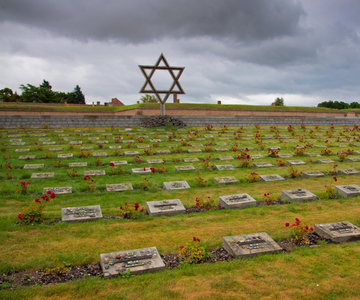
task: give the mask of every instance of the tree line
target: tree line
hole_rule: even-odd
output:
[[[22,92],[19,96],[16,91],[15,93],[9,88],[5,88],[0,90],[0,102],[16,102],[18,101],[23,102],[48,103],[63,103],[65,102],[73,104],[85,104],[85,97],[80,88],[77,84],[72,92],[64,93],[66,92],[53,91],[51,86],[49,82],[44,79],[42,83],[38,87],[30,84],[22,85],[24,84],[19,85]]]
[[[342,101],[336,101],[328,100],[330,101],[325,101],[318,104],[318,107],[322,107],[336,109],[351,109],[360,108],[360,104],[356,102],[346,103]]]

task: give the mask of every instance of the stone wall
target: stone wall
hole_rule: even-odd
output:
[[[7,128],[15,128],[21,125],[35,128],[42,127],[45,121],[51,128],[62,127],[108,127],[112,126],[119,127],[125,127],[140,126],[141,120],[145,116],[126,116],[104,115],[83,115],[79,114],[75,115],[25,115],[13,113],[12,115],[0,115],[0,126]],[[308,126],[315,125],[328,125],[333,124],[337,126],[349,125],[347,126],[360,125],[359,117],[329,116],[176,116],[190,126],[203,126],[206,124],[210,124],[214,126],[253,126],[257,124],[265,126],[276,126],[299,125],[303,123]]]

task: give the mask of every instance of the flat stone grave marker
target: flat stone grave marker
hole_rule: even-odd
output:
[[[17,142],[22,142],[22,139],[10,139],[10,142],[14,143]]]
[[[210,138],[215,137],[211,134],[205,134],[204,137],[206,138]]]
[[[203,144],[199,143],[193,143],[191,144],[190,145],[190,146],[195,147],[203,146]]]
[[[230,160],[234,160],[235,159],[231,156],[223,156],[219,157],[219,160],[224,161]]]
[[[168,137],[167,135],[161,135],[158,137],[165,139],[169,138]]]
[[[89,137],[88,140],[99,140],[99,137]]]
[[[49,172],[45,173],[32,173],[31,177],[32,179],[37,178],[41,179],[45,178],[49,178],[54,177],[54,172]]]
[[[24,145],[27,143],[23,142],[15,142],[10,145],[15,146],[19,146]]]
[[[63,148],[50,148],[49,151],[59,151],[63,150]]]
[[[25,164],[23,168],[24,169],[31,169],[44,168],[44,164]]]
[[[132,174],[148,174],[152,172],[150,168],[145,168],[146,167],[142,168],[133,168],[132,170]]]
[[[68,134],[60,134],[57,136],[62,137],[66,137],[70,135]],[[56,132],[56,131],[55,130],[55,132]]]
[[[109,146],[109,149],[120,149],[123,147],[119,146]]]
[[[147,272],[154,272],[163,269],[165,269],[165,265],[158,252],[155,246],[150,248],[146,248],[133,250],[129,251],[125,251],[109,253],[100,255],[100,263],[105,279],[118,276],[129,269],[131,274],[135,274]]]
[[[68,144],[72,145],[83,144],[83,142],[81,141],[70,141],[70,143]]]
[[[360,238],[360,228],[347,221],[338,222],[321,224],[315,224],[314,229],[315,233],[316,233],[324,239],[328,239],[335,243],[339,243],[343,242],[359,240]]]
[[[317,153],[307,153],[306,156],[313,157],[320,157],[321,155]]]
[[[334,163],[334,161],[330,159],[318,159],[317,162],[320,163]]]
[[[19,159],[26,160],[35,159],[35,155],[26,155],[24,156],[19,156],[18,160]]]
[[[87,167],[87,162],[76,162],[74,163],[69,163],[69,167]]]
[[[8,135],[8,138],[14,138],[22,136],[19,134],[14,134],[16,135]]]
[[[304,161],[300,160],[288,160],[287,163],[291,165],[305,165],[306,163]]]
[[[326,175],[322,173],[317,171],[305,171],[307,172],[302,172],[302,177],[305,178],[314,178],[323,177]]]
[[[229,140],[229,138],[224,138],[226,137],[222,138],[221,137],[217,139],[222,140]]]
[[[100,140],[102,141],[98,141],[97,144],[107,144],[110,142],[106,140]]]
[[[150,148],[150,146],[148,145],[138,145],[137,148]]]
[[[95,157],[106,157],[107,155],[107,153],[105,152],[95,152],[97,153],[93,153],[92,156]]]
[[[219,142],[217,143],[216,144],[216,145],[223,146],[227,145],[227,143],[225,142]]]
[[[122,142],[126,144],[133,143],[135,142],[132,140],[125,140]]]
[[[175,169],[178,171],[185,171],[192,170],[196,170],[194,166],[190,165],[186,165],[188,166],[175,166]]]
[[[109,162],[114,164],[114,166],[115,166],[127,164],[127,161],[121,160],[123,161],[113,161]]]
[[[183,162],[196,162],[200,160],[197,158],[185,158],[184,157]]]
[[[54,142],[43,142],[43,145],[53,145],[57,143],[53,141]]]
[[[235,170],[235,167],[233,165],[229,164],[230,165],[215,165],[216,169],[219,170]]]
[[[275,166],[271,164],[266,162],[257,162],[253,164],[254,166],[260,168],[267,167],[271,167]]]
[[[162,142],[161,139],[150,139],[150,142],[158,143],[157,142],[159,143]]]
[[[226,177],[218,177],[214,178],[214,183],[221,185],[225,185],[237,183],[239,182],[239,180],[233,176],[230,176]]]
[[[81,133],[79,132],[84,132],[84,130],[75,130],[74,132]]]
[[[347,160],[350,161],[354,162],[358,162],[359,158],[357,157],[348,157]]]
[[[90,136],[90,134],[88,133],[84,133],[86,134],[80,134],[80,136]]]
[[[263,158],[263,156],[259,154],[255,154],[257,155],[250,155],[251,160],[252,159],[256,159]]]
[[[137,129],[138,132],[145,132],[147,130],[145,129]]]
[[[255,149],[252,147],[243,147],[239,149],[242,151],[252,151]]]
[[[130,183],[122,183],[120,184],[106,184],[106,191],[109,192],[121,192],[127,190],[133,190],[132,184]]]
[[[267,147],[267,149],[272,150],[281,150],[281,147],[277,146],[269,146],[271,147]]]
[[[326,148],[326,146],[322,145],[315,145],[316,148]]]
[[[67,137],[63,139],[65,140],[63,141],[74,141],[75,139],[75,137]]]
[[[215,148],[215,151],[220,152],[225,152],[230,150],[227,148]]]
[[[252,257],[264,253],[274,253],[279,252],[283,250],[266,232],[260,232],[262,233],[244,234],[246,235],[231,236],[223,237],[223,248],[229,253],[233,255],[237,258],[246,257]]]
[[[105,130],[95,130],[95,132],[99,132],[100,133],[105,132]]]
[[[125,151],[124,154],[126,156],[139,155],[139,152],[137,151]]]
[[[88,171],[84,171],[84,176],[95,176],[106,175],[105,172],[105,170],[86,170]]]
[[[172,200],[154,201],[148,202],[146,203],[147,207],[147,212],[149,215],[154,217],[166,215],[166,216],[170,215],[183,214],[187,211],[179,199],[170,199]]]
[[[359,154],[360,154],[360,151],[354,151],[354,153]]]
[[[52,191],[50,192],[57,194],[55,195],[61,194],[65,194],[72,193],[72,187],[48,187],[43,189],[43,194],[45,194],[49,191]]]
[[[204,141],[206,139],[204,138],[195,138],[196,141]]]
[[[340,186],[336,186],[335,188],[335,192],[341,193],[342,197],[354,197],[360,195],[360,187],[356,185],[344,185]]]
[[[164,132],[166,130],[162,129],[157,129],[156,131],[160,132]]]
[[[256,200],[252,198],[252,197],[245,193],[243,194],[237,194],[233,195],[221,196],[219,198],[219,203],[221,207],[228,209],[236,209],[245,208],[249,206],[256,206]]]
[[[73,154],[58,154],[57,158],[72,158],[73,156]]]
[[[61,213],[62,211],[62,216],[61,221],[64,222],[79,222],[90,221],[99,219],[103,218],[101,210],[100,205],[95,205],[95,206],[73,207],[66,208],[62,208]]]
[[[170,150],[159,150],[154,153],[156,154],[158,155],[159,154],[170,154],[171,153]]]
[[[356,170],[358,169],[348,168],[350,169],[339,169],[338,172],[343,175],[355,175],[360,173],[360,171]]]
[[[165,162],[161,159],[151,159],[146,161],[150,164],[161,164]]]
[[[281,200],[286,200],[291,203],[294,202],[302,202],[306,201],[315,200],[317,199],[316,195],[315,195],[308,191],[309,190],[298,188],[300,189],[290,190],[285,190],[281,192]]]
[[[166,190],[175,190],[184,189],[188,189],[190,188],[189,184],[185,181],[174,181],[172,182],[164,182],[163,184],[163,188]]]
[[[91,146],[87,146],[85,147],[80,147],[80,150],[90,150],[94,148]]]
[[[29,149],[15,149],[15,152],[28,152],[31,150]]]
[[[284,178],[277,174],[273,174],[271,175],[260,175],[261,180],[266,182],[275,181],[280,181],[285,180]]]

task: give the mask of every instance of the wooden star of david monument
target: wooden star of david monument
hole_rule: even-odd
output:
[[[141,71],[146,79],[146,80],[139,93],[151,93],[155,94],[160,103],[160,114],[165,117],[165,104],[170,95],[179,94],[185,94],[179,82],[180,77],[185,68],[183,67],[171,67],[168,63],[163,54],[161,54],[154,66],[144,66],[138,65]],[[157,90],[151,80],[151,79],[154,74],[156,70],[167,70],[172,78],[173,82],[168,90]],[[149,74],[147,74],[146,70],[150,70]],[[160,94],[164,94],[163,98]]]

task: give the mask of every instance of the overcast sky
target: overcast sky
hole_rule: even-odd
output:
[[[271,104],[277,96],[285,98],[285,105],[298,106],[315,106],[321,101],[335,100],[349,102],[360,102],[360,0],[164,0],[0,0],[0,89],[8,87],[21,93],[18,86],[29,83],[38,86],[45,78],[53,86],[53,90],[71,92],[78,83],[85,95],[87,103],[99,101],[108,102],[115,96],[127,105],[134,104],[143,95],[138,93],[145,80],[138,65],[154,65],[162,52],[170,65],[186,67],[179,81],[186,94],[178,96],[182,103],[216,103],[219,99],[224,104]],[[171,85],[170,75],[159,70],[153,82],[157,88],[167,88]]]

